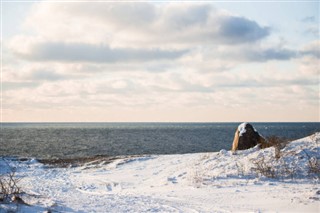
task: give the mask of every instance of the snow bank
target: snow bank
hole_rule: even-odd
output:
[[[246,127],[248,123],[246,122],[241,123],[238,127],[239,135],[240,136],[242,136],[245,132],[246,134]],[[253,130],[259,134],[261,136],[258,132],[254,127],[255,126],[252,126]]]
[[[310,172],[310,161],[317,162],[320,156],[319,152],[320,132],[311,136],[291,142],[281,152],[281,159],[275,159],[273,147],[261,150],[256,147],[248,150],[239,151],[234,156],[230,151],[222,150],[216,153],[204,153],[177,155],[160,155],[136,157],[128,159],[118,159],[109,164],[95,162],[72,168],[52,168],[33,160],[20,162],[12,159],[6,160],[0,159],[0,173],[8,172],[8,165],[17,168],[17,176],[22,178],[19,183],[25,192],[21,197],[31,206],[10,204],[0,204],[0,212],[15,210],[23,212],[40,212],[47,211],[70,212],[223,212],[318,212],[320,203],[319,174]],[[259,165],[270,169],[274,175],[274,179],[262,174],[258,169]]]
[[[238,126],[239,136],[242,136],[245,132],[246,134],[246,129],[245,128],[247,124],[245,121],[244,123],[242,123]]]

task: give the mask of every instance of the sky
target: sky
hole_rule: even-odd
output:
[[[124,2],[100,1],[11,1],[1,0],[1,122],[243,122],[320,122],[320,93],[319,82],[320,78],[319,1],[205,1],[201,2],[165,1]]]

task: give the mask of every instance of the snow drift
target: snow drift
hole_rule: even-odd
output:
[[[64,168],[54,167],[39,163],[36,159],[30,159],[23,161],[5,158],[0,159],[0,174],[7,174],[9,167],[15,168],[17,178],[21,178],[19,185],[24,192],[20,196],[28,205],[10,203],[0,203],[0,212],[16,211],[21,212],[163,212],[275,212],[318,212],[320,201],[319,176],[319,152],[320,132],[313,135],[291,142],[282,150],[280,158],[275,158],[275,147],[260,150],[256,147],[233,154],[229,151],[223,150],[219,152],[176,155],[154,155],[117,159],[110,163],[100,159],[76,167]]]

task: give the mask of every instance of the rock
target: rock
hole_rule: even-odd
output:
[[[237,150],[243,150],[251,148],[259,144],[261,146],[263,146],[266,142],[264,138],[257,132],[251,124],[247,123],[241,123],[236,130],[233,142],[232,149],[233,152]]]

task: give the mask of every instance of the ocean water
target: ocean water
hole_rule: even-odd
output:
[[[58,158],[66,158],[89,157],[100,155],[108,156],[129,155],[152,154],[175,154],[218,151],[222,149],[228,150],[231,148],[235,130],[240,123],[2,123],[0,134],[0,156],[32,157],[45,159]],[[280,137],[291,139],[298,139],[309,135],[320,130],[320,123],[252,123],[256,130],[264,136],[276,135]]]

